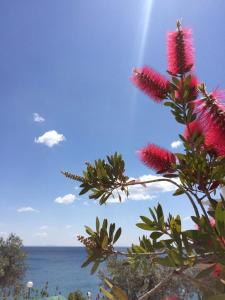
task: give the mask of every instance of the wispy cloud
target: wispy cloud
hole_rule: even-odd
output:
[[[174,140],[171,144],[172,149],[173,148],[177,148],[181,146],[182,144],[183,143],[179,140],[175,141]]]
[[[29,206],[27,207],[22,207],[17,209],[18,214],[19,213],[30,212],[38,212],[40,211]]]
[[[41,123],[45,121],[44,117],[41,116],[37,113],[33,113],[33,121],[36,122]]]
[[[177,188],[172,183],[164,181],[165,182],[159,182],[149,183],[144,186],[140,184],[140,185],[129,186],[129,194],[128,198],[124,195],[122,194],[121,201],[123,202],[127,200],[125,199],[137,201],[151,200],[157,197],[157,194],[160,193],[171,192],[175,190]],[[156,180],[162,178],[160,179],[164,178],[159,176],[153,175],[144,175],[139,178],[135,180],[143,181]],[[113,198],[112,196],[108,201],[110,203],[118,203],[119,201],[118,197]],[[130,180],[136,179],[134,178],[130,178]],[[173,181],[178,182],[176,179]]]
[[[59,204],[69,204],[73,203],[76,198],[77,197],[73,194],[66,194],[68,195],[61,196],[56,198],[54,201],[55,202]]]
[[[47,232],[38,232],[34,235],[37,237],[41,238],[45,238],[49,235],[48,234]]]
[[[57,131],[53,130],[45,132],[43,135],[42,135],[37,138],[35,138],[35,143],[44,144],[49,147],[51,148],[52,147],[55,145],[59,144],[60,142],[65,141],[65,136],[63,134],[59,134]]]

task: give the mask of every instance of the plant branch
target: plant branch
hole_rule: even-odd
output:
[[[128,182],[122,185],[125,186],[129,186],[139,184],[144,185],[149,183],[162,182],[169,182],[176,186],[180,189],[186,194],[192,205],[194,210],[197,217],[200,218],[200,213],[199,215],[198,209],[194,201],[190,195],[185,189],[182,185],[180,185],[174,181],[170,179],[166,178],[160,178],[162,179],[158,179],[142,181],[133,180]]]

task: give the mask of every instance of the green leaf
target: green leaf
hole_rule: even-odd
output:
[[[135,253],[145,253],[146,252],[144,248],[140,246],[136,245],[132,245],[132,251]]]
[[[102,197],[100,199],[99,204],[102,205],[105,203],[111,194],[112,193],[104,193]],[[90,196],[89,197],[90,199]]]
[[[111,224],[110,223],[109,234],[109,238],[110,242],[111,242],[113,238],[113,234],[115,229],[115,223]]]
[[[102,249],[106,249],[106,248],[108,244],[108,237],[109,236],[105,235],[102,242],[101,247],[102,245]]]
[[[137,223],[136,226],[144,230],[146,230],[150,231],[154,230],[154,227],[144,223]]]
[[[105,283],[107,284],[110,289],[114,286],[113,285],[108,279],[104,279]]]
[[[108,220],[106,219],[104,219],[102,227],[102,229],[105,229],[106,231],[108,224]]]
[[[116,232],[114,237],[113,244],[117,242],[117,241],[120,237],[122,230],[120,227]]]
[[[140,217],[144,223],[149,224],[147,225],[152,226],[152,221],[148,218],[144,216],[140,216]]]
[[[172,261],[174,260],[172,260],[167,256],[165,257],[158,257],[153,260],[157,263],[158,263],[163,266],[174,267],[177,265]]]
[[[173,196],[177,196],[183,194],[184,192],[184,190],[180,188],[178,188],[173,194]]]
[[[173,107],[171,108],[176,109],[176,105],[172,102],[166,101],[168,102],[164,102],[164,105],[168,107]]]
[[[168,178],[176,178],[179,176],[176,174],[164,174],[163,177]]]
[[[149,211],[155,223],[157,222],[157,219],[152,209],[150,208],[149,207]]]
[[[92,236],[96,234],[94,232],[89,226],[85,226],[86,232],[90,235]]]
[[[115,296],[120,300],[128,300],[128,296],[127,295],[122,289],[116,286],[113,286],[112,291]]]
[[[163,212],[162,207],[159,203],[156,209],[156,211],[158,219],[161,219],[163,216]]]
[[[161,232],[153,231],[155,232],[152,232],[150,236],[153,240],[157,240],[159,238],[164,234]]]
[[[156,209],[157,216],[158,220],[158,222],[161,228],[163,228],[165,224],[164,223],[164,216],[163,212],[162,207],[159,203]]]
[[[192,255],[192,247],[188,242],[187,236],[186,235],[184,231],[182,234],[182,239],[185,249],[187,252],[187,253],[189,256]]]
[[[179,153],[175,153],[176,157],[180,160],[183,160],[187,157],[183,154]]]
[[[219,234],[222,235],[225,233],[225,211],[223,209],[223,205],[222,203],[218,203],[217,207],[216,208],[215,215],[216,225],[216,229],[217,229]]]
[[[89,199],[97,199],[102,196],[105,192],[101,190],[102,191],[96,190],[94,190],[90,196],[89,194]]]
[[[100,222],[97,216],[96,219],[96,232],[99,233],[100,226]]]
[[[90,190],[90,186],[89,185],[85,187],[79,192],[79,195],[82,195],[86,193]]]
[[[100,287],[100,291],[104,294],[105,297],[111,300],[116,300],[116,298],[108,291],[102,287]]]
[[[83,263],[81,267],[84,268],[85,267],[95,260],[95,256],[93,255],[89,257],[88,258],[84,263]]]
[[[95,262],[92,267],[91,272],[91,274],[94,274],[97,270],[98,267],[100,263],[99,261],[95,261]]]
[[[177,250],[169,250],[169,253],[168,254],[171,259],[175,264],[179,266],[183,264],[182,258],[180,256],[178,252],[175,251]]]

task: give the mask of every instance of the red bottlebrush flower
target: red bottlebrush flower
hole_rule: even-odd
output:
[[[198,121],[199,120],[195,120],[188,124],[185,129],[184,134],[185,139],[187,139],[187,140],[193,136],[194,134],[203,135],[203,131]]]
[[[131,81],[141,90],[145,92],[149,97],[153,99],[157,102],[160,102],[166,98],[169,87],[169,81],[163,76],[157,72],[147,66],[143,66],[145,67],[139,69],[135,68],[133,72],[133,76],[131,77]]]
[[[198,96],[198,92],[197,88],[198,84],[198,80],[196,76],[192,75],[188,87],[188,93],[186,97],[185,101],[188,102],[195,100]],[[184,96],[182,90],[182,83],[180,83],[180,85],[179,89],[178,89],[175,94],[177,103],[178,102],[184,102]]]
[[[213,272],[212,271],[212,276],[217,278],[220,277],[221,273],[222,273],[222,269],[220,265],[221,264],[215,264]]]
[[[168,71],[174,75],[179,74],[183,74],[191,70],[191,69],[194,64],[194,53],[192,43],[192,33],[191,29],[179,29],[175,32],[171,32],[167,34],[167,45],[168,67]]]
[[[224,129],[222,128],[217,124],[211,124],[210,128],[209,129],[206,133],[205,144],[213,148],[218,156],[225,156],[225,127]]]
[[[157,146],[153,144],[151,144],[146,147],[140,150],[139,155],[141,160],[149,167],[157,171],[158,172],[172,172],[173,170],[172,164],[176,163],[176,158],[174,154],[169,151]]]
[[[205,144],[209,147],[213,148],[219,156],[225,156],[225,108],[224,104],[225,98],[224,92],[220,91],[215,91],[209,95],[209,97],[199,100],[195,101],[195,112],[197,113],[199,122],[202,129],[204,133],[205,139]]]

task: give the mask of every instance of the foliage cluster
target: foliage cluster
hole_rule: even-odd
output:
[[[86,300],[86,298],[82,293],[82,292],[78,290],[70,293],[69,292],[68,299],[69,300]]]
[[[151,263],[144,257],[140,257],[136,260],[134,264],[128,264],[125,259],[114,256],[110,256],[106,263],[106,268],[99,271],[99,276],[101,280],[102,290],[110,291],[109,290],[108,286],[104,280],[110,280],[116,286],[122,289],[127,295],[130,300],[136,300],[143,294],[158,284],[161,280],[165,278],[170,270],[170,268],[159,265],[155,265],[153,269]],[[167,296],[172,295],[178,295],[182,299],[186,300],[191,298],[195,294],[201,293],[198,289],[193,283],[178,276],[176,276],[168,283],[166,287],[158,291],[157,295],[147,298],[150,300],[159,300]],[[187,276],[192,277],[197,274],[198,270],[193,268],[185,272]]]
[[[0,237],[0,288],[8,287],[17,285],[22,279],[25,273],[26,268],[25,261],[26,255],[23,249],[23,247],[21,239],[17,236],[13,234],[12,234],[6,239]]]

